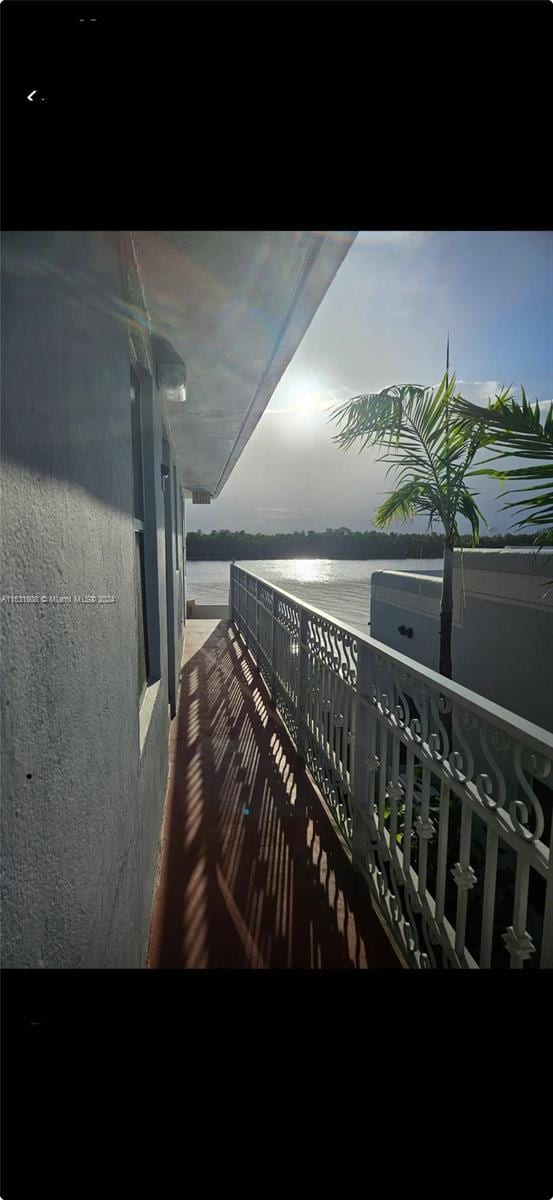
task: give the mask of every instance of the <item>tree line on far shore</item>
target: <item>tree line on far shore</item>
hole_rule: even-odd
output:
[[[320,532],[311,530],[272,534],[262,533],[249,533],[245,531],[213,530],[208,534],[200,531],[187,533],[186,542],[188,560],[217,561],[292,558],[348,559],[352,560],[414,558],[442,558],[443,538],[437,533],[400,533],[372,530],[361,532],[341,527]],[[533,537],[522,534],[481,536],[479,543],[480,548],[495,549],[533,545]],[[472,544],[471,534],[459,537],[460,545],[469,548]]]

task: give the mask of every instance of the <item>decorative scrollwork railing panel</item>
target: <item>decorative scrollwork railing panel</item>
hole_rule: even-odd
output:
[[[321,612],[240,567],[231,566],[231,618],[253,659],[298,749],[352,851],[353,864],[366,880],[373,901],[381,910],[408,964],[418,968],[473,968],[553,966],[553,890],[551,869],[553,789],[553,736]]]

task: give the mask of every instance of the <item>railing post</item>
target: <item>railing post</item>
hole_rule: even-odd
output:
[[[241,572],[241,576],[239,593],[240,597],[240,633],[245,644],[247,647],[247,628],[246,624],[247,616],[247,601],[246,578],[243,572]]]
[[[256,654],[256,664],[259,671],[260,668],[260,657],[259,634],[259,624],[260,626],[259,618],[259,584],[256,578],[255,583],[254,598],[255,596],[255,632]]]
[[[353,826],[352,839],[352,863],[355,870],[361,871],[368,831],[362,813],[367,811],[369,800],[369,770],[368,755],[370,744],[370,732],[371,714],[366,704],[361,703],[361,697],[368,698],[370,677],[369,649],[360,641],[358,647],[357,680],[356,688],[355,735],[353,766],[353,777],[351,783],[352,822]]]
[[[241,633],[241,609],[240,576],[239,568],[235,568],[235,594],[236,616],[236,626],[238,633]]]
[[[276,704],[277,695],[276,682],[276,664],[275,659],[277,639],[276,638],[276,630],[278,598],[276,591],[272,589],[272,607],[271,630],[271,701]]]
[[[234,564],[231,563],[230,568],[230,578],[229,601],[229,613],[231,626],[234,622],[235,592]]]
[[[307,645],[308,635],[308,612],[301,607],[298,637],[298,671],[297,694],[298,699],[297,710],[297,750],[300,757],[305,759],[307,744],[307,729],[306,725],[307,711],[308,666],[309,666]]]
[[[245,610],[244,587],[245,589],[244,575],[242,571],[240,571],[238,581],[238,591],[239,601],[238,605],[239,623],[239,631],[244,642],[246,642],[245,627]]]

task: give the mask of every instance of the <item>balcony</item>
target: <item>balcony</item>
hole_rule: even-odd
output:
[[[193,622],[188,625],[179,715],[174,727],[165,849],[151,938],[151,967],[372,967],[529,969],[553,966],[553,893],[550,868],[553,786],[553,739],[552,735],[310,606],[241,567],[231,566],[230,622]]]
[[[368,903],[363,881],[352,872],[348,854],[297,753],[238,634],[227,621],[198,619],[187,622],[179,705],[170,740],[170,769],[160,875],[150,937],[149,966],[154,968],[305,969],[401,968],[380,921]]]

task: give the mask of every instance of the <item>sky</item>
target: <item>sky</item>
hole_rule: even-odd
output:
[[[450,368],[456,373],[459,393],[480,404],[504,386],[525,387],[529,399],[548,403],[553,397],[553,232],[490,231],[422,232],[359,232],[221,494],[209,507],[186,505],[188,531],[219,529],[283,532],[345,526],[357,531],[372,528],[374,511],[392,485],[373,449],[342,451],[331,441],[337,427],[329,422],[329,408],[362,392],[372,392],[395,383],[436,384],[444,373],[447,333],[450,337]],[[514,517],[499,510],[505,502],[497,481],[475,480],[480,505],[493,531],[506,531]],[[408,525],[397,523],[391,528],[421,530],[427,524],[422,518]]]

